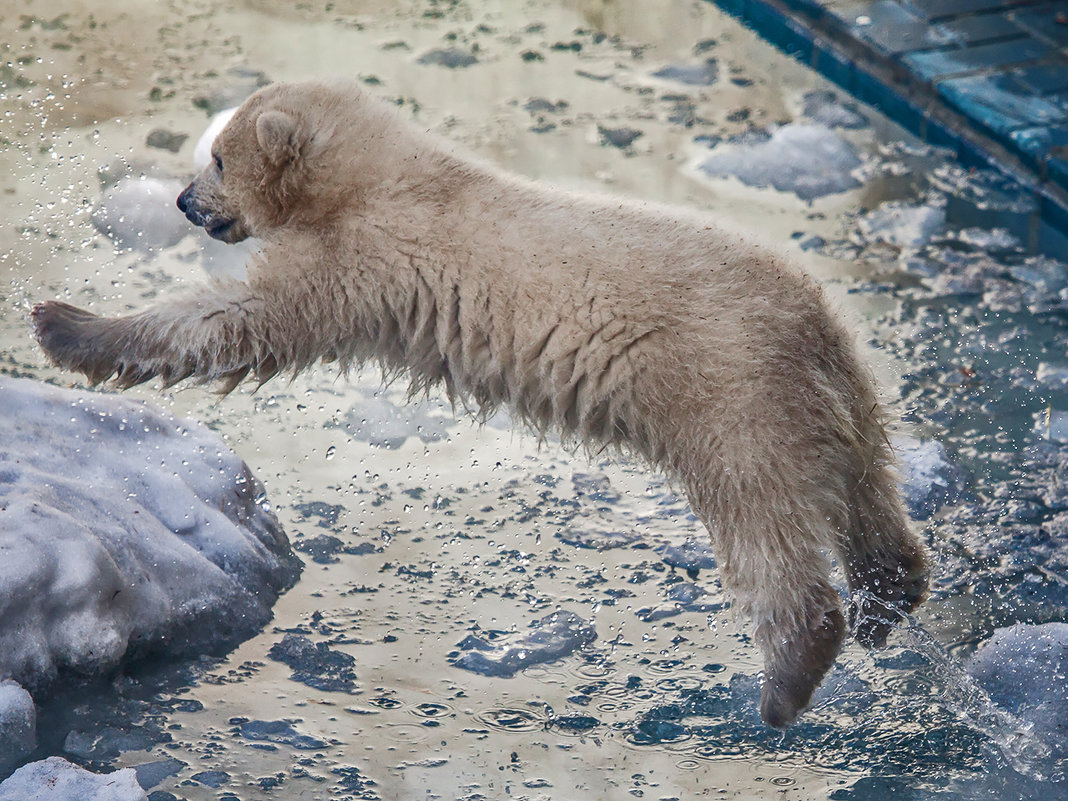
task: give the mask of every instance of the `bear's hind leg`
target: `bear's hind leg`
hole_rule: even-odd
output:
[[[926,598],[929,584],[929,563],[924,545],[911,531],[893,485],[894,477],[886,467],[871,467],[855,489],[848,528],[843,534],[838,550],[852,597],[850,621],[855,638],[867,647],[878,647],[884,644],[894,625],[902,621],[904,614],[912,611]]]
[[[762,718],[768,725],[778,728],[788,727],[810,703],[812,695],[838,656],[847,629],[839,595],[830,582],[830,563],[824,552],[832,535],[825,520],[810,511],[766,508],[757,512],[750,503],[741,507],[720,507],[715,539],[722,582],[741,614],[755,623],[755,640],[764,658],[764,676],[760,706]],[[749,491],[741,497],[758,497]]]

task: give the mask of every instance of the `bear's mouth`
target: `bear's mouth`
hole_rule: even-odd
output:
[[[225,243],[232,244],[242,241],[248,237],[248,233],[238,219],[231,219],[214,222],[204,226],[209,236]]]
[[[223,241],[227,241],[227,234],[232,228],[235,222],[234,220],[228,220],[219,222],[206,226],[207,233],[213,238]]]

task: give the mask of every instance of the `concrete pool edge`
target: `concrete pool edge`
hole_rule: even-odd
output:
[[[1014,179],[1035,201],[1037,212],[1030,223],[1026,244],[1029,249],[1068,259],[1068,161],[1047,151],[1025,150],[1012,134],[1021,132],[1020,128],[1000,136],[979,119],[979,106],[973,103],[973,114],[954,107],[939,93],[935,82],[924,77],[900,58],[880,51],[876,46],[860,37],[828,6],[842,4],[815,0],[706,0],[734,17],[767,41],[832,82],[857,99],[872,106],[923,141],[953,151],[962,167],[991,168]],[[1062,54],[1058,57],[1068,73],[1068,60]]]

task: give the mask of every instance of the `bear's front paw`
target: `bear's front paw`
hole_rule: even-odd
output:
[[[52,363],[62,368],[83,373],[91,384],[98,384],[117,374],[128,373],[125,386],[143,380],[144,371],[128,368],[122,362],[120,324],[69,304],[56,301],[48,301],[36,305],[31,312],[34,336]]]
[[[89,312],[69,304],[57,301],[47,301],[34,306],[31,316],[35,338],[46,354],[59,367],[73,367],[72,360],[83,353],[86,337],[86,328],[100,317]]]
[[[821,622],[813,628],[786,639],[775,647],[773,654],[766,660],[764,682],[762,687],[760,709],[763,720],[770,726],[781,729],[790,725],[809,704],[814,691],[833,664],[840,649],[846,628],[844,617],[837,608],[825,613]]]

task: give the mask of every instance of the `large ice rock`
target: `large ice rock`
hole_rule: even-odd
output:
[[[83,769],[59,757],[51,757],[45,760],[22,766],[0,785],[0,801],[147,801],[147,795],[137,782],[135,771],[131,767],[105,774],[97,774]]]
[[[1020,624],[996,630],[968,661],[967,669],[996,703],[1024,722],[1034,726],[1034,733],[1053,749],[1055,758],[1063,759],[1068,756],[1068,730],[1065,726],[1068,714],[1068,624],[1056,622],[1038,625]]]
[[[146,405],[102,394],[64,390],[31,381],[0,376],[0,629],[0,678],[13,678],[33,693],[48,686],[60,673],[90,675],[108,671],[127,659],[149,651],[174,653],[213,651],[251,635],[268,621],[278,594],[294,583],[300,567],[274,514],[264,504],[262,487],[242,461],[202,425],[164,415]]]
[[[860,186],[860,181],[852,174],[862,163],[853,146],[825,125],[792,123],[774,129],[767,138],[756,137],[739,143],[725,152],[714,153],[699,165],[699,170],[713,177],[735,176],[746,185],[762,187],[769,185],[780,191],[793,192],[806,201]]]

